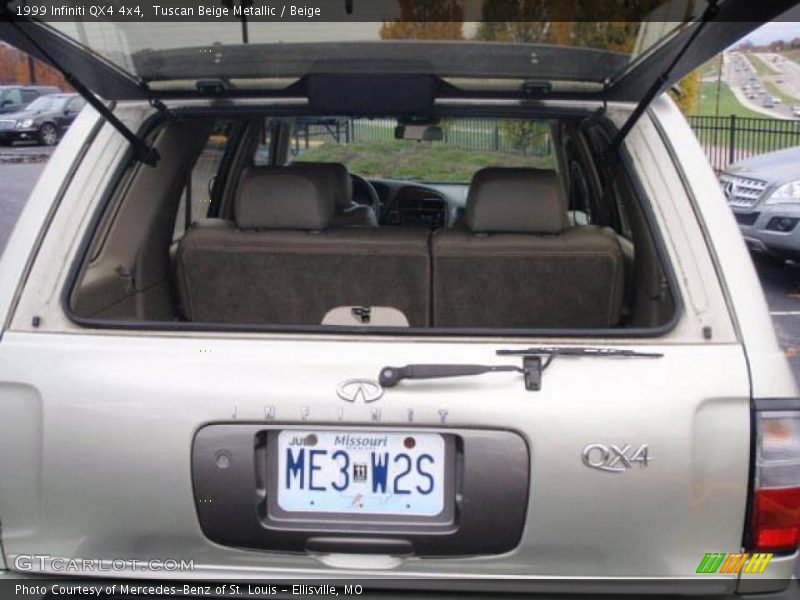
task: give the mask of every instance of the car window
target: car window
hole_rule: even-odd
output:
[[[588,180],[583,166],[577,160],[570,160],[570,182],[569,205],[570,216],[574,225],[588,225],[594,223],[590,195],[590,189]]]
[[[173,239],[179,239],[183,235],[188,224],[194,221],[208,216],[220,168],[231,138],[234,123],[226,120],[220,120],[216,124],[204,147],[187,177],[177,214]]]
[[[396,119],[342,118],[301,118],[293,122],[289,148],[290,162],[341,162],[352,172],[369,178],[408,179],[423,182],[468,183],[476,171],[487,166],[556,168],[549,123],[542,121],[503,119],[463,119],[440,122],[442,139],[437,141],[420,141],[395,138]]]
[[[271,159],[273,132],[278,122],[267,119],[259,129],[258,142],[253,157],[253,166],[264,166],[272,164]]]
[[[31,102],[36,99],[39,95],[39,93],[33,90],[22,90],[22,97],[23,101],[27,103]]]
[[[3,104],[8,105],[14,105],[22,103],[22,95],[20,90],[16,89],[13,89],[6,92],[3,98]]]
[[[50,96],[41,96],[28,105],[27,110],[34,112],[48,112],[58,110],[66,103],[66,99],[62,98]]]

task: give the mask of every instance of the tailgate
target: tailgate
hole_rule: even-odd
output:
[[[541,391],[526,391],[520,373],[497,373],[453,379],[403,382],[374,399],[367,390],[348,399],[337,393],[348,379],[375,379],[383,366],[422,363],[520,364],[517,357],[495,357],[496,344],[439,342],[192,338],[98,335],[54,335],[7,332],[0,347],[0,479],[15,483],[0,487],[4,547],[11,564],[16,555],[36,553],[93,559],[169,557],[194,560],[195,576],[274,576],[287,571],[330,574],[343,567],[351,573],[481,576],[563,577],[692,576],[706,552],[736,552],[741,545],[747,500],[750,428],[747,368],[741,347],[733,344],[639,346],[664,353],[659,359],[558,357],[544,372]],[[435,475],[448,511],[418,541],[428,513],[384,526],[351,514],[349,527],[307,514],[273,513],[284,538],[306,547],[298,554],[285,554],[264,531],[263,496],[275,493],[275,445],[281,430],[301,433],[335,431],[359,435],[388,432],[435,435],[419,438],[447,461]],[[459,543],[444,543],[479,516],[497,527],[497,539],[476,556],[461,556]],[[348,528],[363,537],[400,542],[385,549],[392,560],[365,562],[357,546],[319,544],[318,537],[347,539]],[[213,514],[232,520],[227,539],[214,540]],[[207,446],[198,446],[206,432],[225,431]],[[217,513],[207,511],[216,502],[228,506]],[[241,461],[256,468],[236,472]],[[213,487],[232,472],[242,474]]]

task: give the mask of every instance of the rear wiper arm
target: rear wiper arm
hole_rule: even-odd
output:
[[[540,390],[542,373],[556,356],[603,357],[659,358],[664,354],[652,352],[643,352],[626,349],[583,347],[534,347],[520,350],[500,349],[495,354],[503,356],[522,356],[524,366],[502,365],[449,364],[411,364],[401,367],[387,366],[380,370],[379,383],[384,388],[393,387],[405,379],[433,379],[480,375],[495,372],[518,372],[524,375],[526,389],[532,391]]]
[[[479,375],[492,372],[524,372],[523,368],[510,365],[500,365],[496,366],[465,364],[410,364],[403,367],[385,367],[380,371],[379,382],[382,387],[393,387],[403,379],[432,379]]]

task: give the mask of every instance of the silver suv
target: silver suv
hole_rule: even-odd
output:
[[[729,0],[719,5],[691,4],[692,18],[675,30],[661,22],[573,24],[573,39],[592,40],[589,47],[559,45],[551,26],[521,31],[513,19],[446,41],[380,39],[380,18],[355,29],[325,22],[279,23],[248,20],[249,43],[241,43],[242,23],[29,23],[26,27],[0,26],[0,37],[67,69],[89,103],[57,147],[0,260],[0,510],[3,578],[52,574],[110,578],[162,577],[150,561],[188,566],[169,579],[377,578],[387,587],[563,593],[747,595],[788,590],[800,540],[800,402],[795,381],[774,335],[761,288],[716,178],[682,113],[663,92],[684,75],[795,2]]]
[[[800,220],[800,146],[751,157],[728,166],[720,177],[720,182],[747,244],[752,250],[781,258],[800,258],[800,228],[796,227]]]

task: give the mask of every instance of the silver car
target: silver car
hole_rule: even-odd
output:
[[[168,23],[0,24],[0,38],[44,57],[69,74],[90,104],[70,127],[36,186],[0,261],[0,581],[51,575],[111,580],[131,595],[142,594],[125,580],[162,578],[188,595],[204,595],[198,580],[255,583],[312,579],[406,589],[642,596],[672,593],[731,597],[770,593],[796,598],[794,571],[800,539],[800,399],[744,243],[711,168],[682,113],[664,92],[689,72],[757,27],[750,0],[728,0],[676,27],[660,22],[573,23],[573,34],[597,47],[559,45],[561,26],[521,30],[511,15],[503,26],[472,24],[452,41],[395,39],[381,14],[352,28],[324,21]],[[758,6],[758,18],[772,19],[796,2],[779,0]],[[345,3],[334,3],[334,15],[347,20]]]
[[[800,146],[751,157],[728,166],[719,178],[725,195],[748,245],[752,250],[781,258],[800,258],[800,230],[797,226],[800,220]]]

